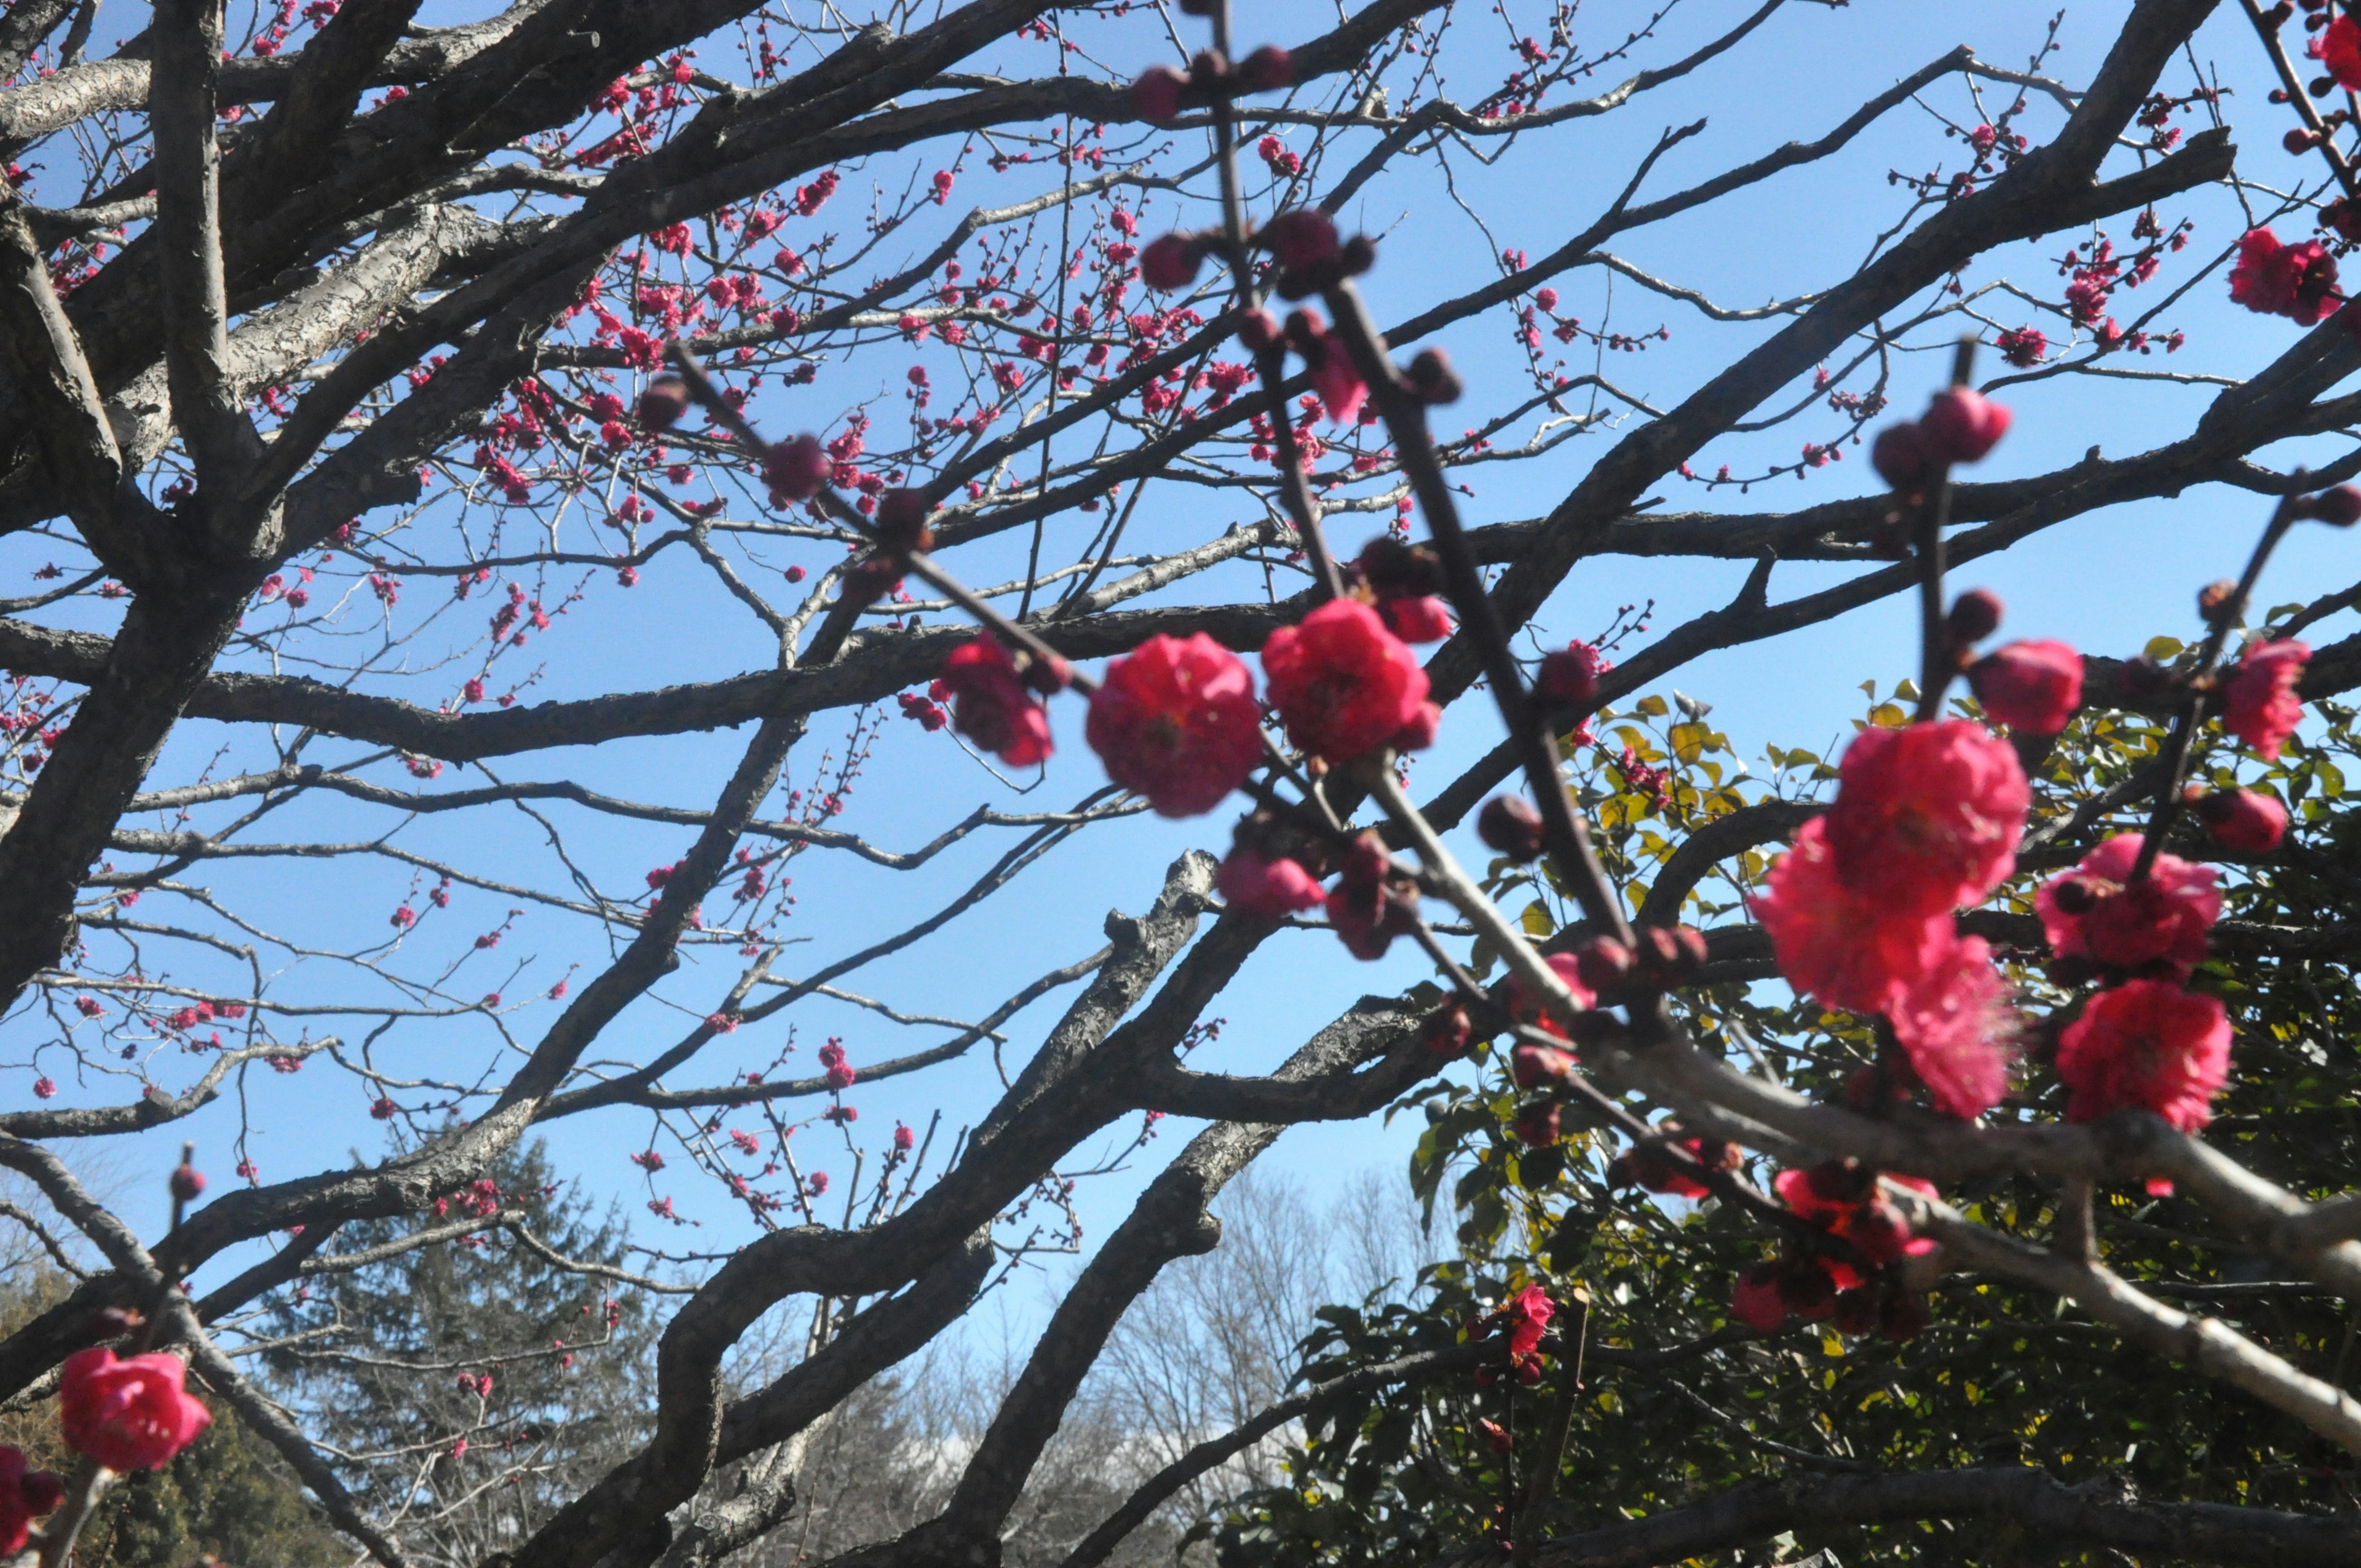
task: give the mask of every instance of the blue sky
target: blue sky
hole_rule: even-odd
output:
[[[1708,127],[1663,159],[1645,190],[1658,195],[1831,126],[1892,82],[1964,40],[1993,62],[2021,68],[2042,38],[2054,7],[2004,0],[1969,8],[1872,0],[1842,9],[1793,3],[1739,50],[1618,113],[1522,139],[1488,169],[1455,153],[1449,189],[1429,170],[1375,184],[1346,215],[1381,236],[1379,267],[1364,280],[1382,321],[1471,285],[1496,247],[1550,250],[1609,199],[1663,131],[1704,116]],[[1885,176],[1959,160],[1926,110],[1905,104],[1839,156],[1613,244],[1631,263],[1736,307],[1806,292],[1843,278],[1905,204]],[[2241,563],[2267,508],[2257,498],[2213,487],[2068,522],[1962,576],[2001,592],[2012,636],[2059,637],[2092,652],[2129,653],[2154,634],[2191,630],[2194,589]],[[908,1010],[975,1017],[1035,975],[1092,952],[1107,909],[1142,909],[1170,855],[1226,843],[1227,815],[1184,824],[1141,817],[1093,830],[930,942],[846,982]],[[1916,664],[1914,611],[1896,599],[1776,641],[1707,657],[1667,683],[1716,704],[1714,719],[1759,766],[1763,743],[1824,745],[1861,709],[1860,682],[1889,683]],[[666,560],[631,595],[595,592],[570,614],[538,698],[714,677],[769,662],[760,626],[721,614],[686,561]],[[1102,782],[1071,701],[1055,707],[1060,752],[1040,786],[1017,799],[937,738],[890,718],[842,826],[895,848],[913,847],[980,802],[1061,809]],[[1407,956],[1359,965],[1320,932],[1288,932],[1270,941],[1213,1010],[1227,1025],[1196,1065],[1265,1071],[1363,991],[1392,992],[1422,975]],[[2004,393],[2018,422],[1978,477],[2042,473],[2097,447],[2120,455],[2185,433],[2212,394],[2208,389],[2062,377]],[[817,852],[795,862],[801,937],[777,967],[793,976],[906,925],[961,887],[1010,841],[976,839],[907,876]],[[1565,313],[1635,333],[1668,325],[1671,339],[1608,361],[1616,381],[1662,407],[1776,326],[1723,325],[1589,270],[1559,280]],[[1540,619],[1559,638],[1595,631],[1620,604],[1654,599],[1658,631],[1729,600],[1744,565],[1602,558],[1579,565]],[[324,1070],[256,1086],[257,1159],[276,1179],[379,1147],[357,1087]],[[742,734],[676,738],[501,765],[502,777],[562,775],[640,798],[697,804],[734,760]],[[286,928],[379,935],[407,879],[357,863],[325,875],[232,864],[214,878]],[[2230,88],[2245,178],[2279,189],[2315,171],[2282,151],[2259,50],[2227,6],[2198,38],[2194,57]],[[2156,323],[2188,333],[2188,346],[2137,367],[2244,375],[2292,342],[2297,328],[2230,307],[2217,270]],[[988,1053],[853,1095],[864,1143],[941,1106],[948,1125],[979,1115],[998,1088]],[[1372,1121],[1289,1132],[1270,1160],[1318,1191],[1402,1157],[1415,1129]],[[1472,470],[1472,523],[1536,516],[1571,487],[1613,436],[1592,434],[1535,462]],[[805,390],[764,396],[756,415],[774,433],[823,424],[850,400],[875,395],[890,419],[903,361],[883,352]],[[646,1136],[637,1117],[608,1114],[549,1129],[561,1167],[633,1204],[646,1194],[624,1156]],[[2264,580],[2264,604],[2317,597],[2361,576],[2353,536],[2310,529],[2293,536]],[[480,987],[527,995],[591,952],[578,933],[535,916],[522,923]],[[1859,454],[1801,482],[1781,478],[1748,496],[1671,488],[1667,506],[1756,510],[1866,493],[1875,480]],[[936,1039],[818,998],[796,1009],[802,1065],[823,1036],[841,1033],[858,1065]],[[705,1008],[730,970],[708,958],[666,986],[677,1013],[643,1003],[611,1032],[614,1056],[642,1056]],[[2196,223],[2193,242],[2146,291],[2118,297],[2135,312],[2197,271],[2246,226],[2235,200],[2216,190],[2164,209]],[[424,823],[403,842],[548,878],[548,860],[510,824]],[[603,827],[574,846],[605,886],[625,887],[686,843],[678,830]],[[1149,547],[1207,537],[1248,510],[1191,492],[1145,508],[1132,538]],[[1465,702],[1413,773],[1414,795],[1435,790],[1499,737],[1488,707]],[[2087,79],[2126,7],[2088,4],[2068,14],[2044,72],[2075,83]],[[1170,52],[1151,15],[1074,24],[1091,54],[1126,70]],[[158,1175],[184,1135],[225,1182],[236,1107],[228,1102],[145,1141]],[[1518,374],[1499,313],[1439,336],[1473,381]],[[2051,301],[2063,290],[2054,259],[2078,235],[2018,247],[1979,266]],[[705,1251],[742,1232],[704,1187],[668,1177],[662,1186],[707,1228],[642,1238]],[[1837,427],[1826,411],[1698,462],[1783,462]],[[1743,15],[1739,5],[1691,1],[1638,58],[1653,64]],[[465,1025],[389,1036],[388,1058],[419,1072],[465,1054],[450,1042]],[[769,1061],[784,1041],[776,1024],[716,1044],[707,1081]],[[1479,16],[1460,24],[1484,58],[1455,61],[1457,95],[1472,96],[1507,67]],[[1120,1219],[1136,1178],[1086,1182],[1080,1209],[1093,1235]],[[224,740],[219,728],[192,723],[175,740],[159,778],[182,779]],[[497,898],[467,893],[427,942],[456,940],[498,922]],[[1941,350],[1902,362],[1894,395],[1906,413],[1946,373]],[[971,582],[1006,576],[1024,541],[1013,537],[954,558]],[[1843,580],[1852,568],[1798,563],[1773,575],[1774,600]],[[1324,25],[1318,6],[1255,7],[1268,36],[1299,39]],[[1038,1003],[1009,1025],[1013,1069],[1071,991]],[[280,829],[351,834],[340,807],[296,806]],[[824,714],[791,769],[799,786],[846,717]],[[1977,117],[1956,78],[1929,89],[1926,102],[1968,125]],[[1619,37],[1640,8],[1593,5],[1576,26]],[[1022,186],[966,177],[948,214]],[[1071,515],[1049,524],[1049,553],[1076,546],[1096,520]],[[29,568],[52,547],[18,538],[0,559]],[[2060,116],[2038,101],[2021,126],[2044,140]],[[1336,530],[1347,552],[1377,527],[1356,518]],[[1005,50],[1010,69],[1039,69],[1044,50]],[[904,164],[851,174],[898,189]],[[546,1005],[514,1019],[522,1039],[555,1012]],[[535,959],[524,980],[508,979],[511,953]],[[937,167],[944,149],[920,148],[909,165]],[[1186,1135],[1169,1123],[1151,1157]],[[1983,84],[1995,109],[2011,90]]]

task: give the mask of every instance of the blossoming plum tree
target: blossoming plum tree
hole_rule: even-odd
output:
[[[524,1568],[718,1563],[788,1519],[813,1428],[1031,1252],[1077,1246],[1075,1151],[1117,1124],[1204,1122],[1079,1271],[937,1515],[851,1555],[928,1564],[994,1562],[1029,1475],[1115,1322],[1167,1265],[1219,1242],[1207,1207],[1287,1124],[1369,1114],[1471,1057],[1499,1094],[1522,1182],[1577,1184],[1583,1163],[1708,1203],[1734,1251],[1679,1273],[1684,1338],[1600,1348],[1662,1366],[1828,1324],[1833,1343],[1923,1332],[1931,1291],[1962,1277],[2070,1305],[2079,1325],[2360,1452],[2361,1409],[2307,1345],[2187,1310],[2110,1267],[2099,1193],[2183,1204],[2231,1246],[2348,1299],[2361,1294],[2361,1197],[2217,1142],[2213,1106],[2239,1069],[2232,1003],[2213,986],[2224,899],[2301,847],[2290,798],[2255,786],[2306,755],[2308,706],[2361,682],[2361,652],[2296,633],[2350,607],[2350,591],[2250,629],[2257,580],[2301,523],[2351,526],[2337,387],[2361,366],[2335,264],[2359,201],[2350,111],[2323,115],[2354,24],[2315,5],[2303,28],[2331,74],[2316,94],[2287,52],[2295,8],[2137,0],[2075,86],[1966,48],[1918,65],[1816,137],[1669,190],[1668,130],[1539,258],[1488,242],[1382,331],[1386,245],[1338,220],[1375,193],[1455,189],[1464,153],[1502,160],[1724,70],[1812,8],[1783,0],[1676,41],[1664,16],[1598,49],[1569,9],[1518,38],[1506,80],[1470,100],[1448,84],[1488,49],[1428,0],[1377,0],[1284,42],[1234,38],[1222,1],[883,7],[861,25],[737,1],[533,0],[424,27],[415,0],[163,1],[110,59],[90,60],[94,6],[20,0],[0,22],[0,504],[27,591],[1,618],[11,817],[0,835],[0,981],[25,1100],[0,1110],[0,1154],[104,1261],[71,1299],[0,1342],[0,1397],[63,1378],[64,1429],[89,1459],[36,1548],[51,1565],[115,1467],[187,1441],[177,1368],[270,1443],[361,1550],[401,1568],[416,1547],[232,1354],[271,1293],[383,1259],[353,1234],[391,1215],[421,1221],[389,1245],[516,1247],[585,1277],[675,1292],[655,1356],[652,1435],[485,1560]],[[1457,1284],[1449,1343],[1309,1390],[1159,1477],[1073,1548],[1072,1568],[1102,1560],[1226,1442],[1445,1371],[1510,1403],[1460,1428],[1488,1504],[1444,1543],[1529,1561],[1660,1561],[1777,1534],[1750,1498],[1693,1501],[1606,1542],[1554,1539],[1560,1460],[1580,1415],[1594,1292],[1567,1268]],[[1696,658],[1910,595],[1920,611],[1916,709],[1874,713],[1809,804],[1698,787],[1638,738],[1601,740],[1609,709]],[[2272,502],[2244,576],[2201,597],[2203,634],[2172,664],[2082,657],[2056,641],[1979,652],[2003,612],[1990,594],[1953,594],[1950,566],[2127,499],[2231,485]],[[1143,914],[967,1019],[917,1013],[841,982],[920,945],[1079,836],[1119,843],[1123,817],[1235,806],[1222,853],[1173,860]],[[1905,106],[1948,99],[1945,172],[1893,175],[1866,261],[1762,308],[1720,305],[1607,247],[1810,170]],[[659,1277],[566,1256],[504,1204],[491,1172],[534,1130],[596,1117],[660,1226],[700,1224],[693,1180],[734,1228]],[[1415,950],[1433,978],[1361,1001],[1285,1059],[1224,1073],[1183,1060],[1258,951],[1311,936],[1360,959]],[[851,797],[876,757],[1054,778],[1062,708],[1108,779],[1066,811],[989,807],[900,852],[851,829]],[[2103,389],[2125,376],[2213,399],[2153,450],[1965,483],[2008,446],[2012,400],[2029,379]],[[917,872],[952,846],[1015,830],[1016,843],[933,914],[791,976],[806,856]],[[2266,1503],[2057,1505],[2081,1538],[2191,1559],[2351,1562],[2360,1531]],[[1750,563],[1727,603],[1629,649],[1649,620],[1529,649],[1578,565],[1612,553]],[[159,1229],[79,1180],[76,1143],[212,1127],[246,1184],[207,1199],[184,1158]],[[1006,1062],[1030,1004],[1082,987],[986,1103],[946,1102],[926,1130],[861,1123],[857,1094],[991,1042]],[[1676,396],[1633,393],[1609,356],[1672,336],[1650,319],[1570,313],[1591,278],[1744,328]],[[2178,82],[2190,50],[2230,49],[2279,82],[2312,187],[2249,178],[2214,75]],[[2053,1503],[2039,1473],[1853,1476],[1841,1505],[1890,1522]],[[2059,819],[2037,815],[2058,737],[2096,715],[2162,715],[2152,753]],[[400,1125],[392,1152],[264,1176],[271,1105]],[[1719,965],[1784,983],[1843,1069],[1774,1074]],[[2212,270],[2268,360],[2181,372],[2167,316]],[[774,1380],[725,1381],[731,1349],[778,1307],[810,1298],[809,1354]],[[1794,512],[1726,510],[1864,448],[1879,491]],[[1411,803],[1407,763],[1440,736],[1445,708],[1506,737],[1456,778]],[[897,1057],[831,1035],[791,1063],[824,1003],[942,1036]],[[1546,517],[1470,528],[1491,465],[1511,463],[1554,496]],[[1393,344],[1488,323],[1507,356],[1471,371]],[[2070,235],[2059,291],[2009,282],[2008,247]],[[1774,604],[1783,561],[1833,562],[1852,575]],[[1092,51],[1170,47],[1186,68],[1103,70]],[[1471,817],[1499,861],[1472,876],[1444,841]],[[1713,867],[1738,859],[1744,896],[1708,909],[1692,895]],[[1556,1380],[1536,1462],[1515,1392]],[[951,217],[961,183],[1003,180],[1006,200]],[[1655,60],[1594,98],[1568,96],[1640,52]],[[1511,919],[1500,898],[1527,885],[1565,902]],[[2129,298],[2177,268],[2172,293],[2128,323]],[[1477,405],[1459,439],[1436,439],[1435,410]],[[1567,768],[1608,770],[1613,794],[1576,795]],[[1694,829],[1631,850],[1649,813]],[[2005,1181],[2047,1201],[2038,1213],[1987,1200]]]

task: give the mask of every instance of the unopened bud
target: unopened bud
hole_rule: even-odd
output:
[[[1140,280],[1149,288],[1169,291],[1187,287],[1197,279],[1205,251],[1202,243],[1191,236],[1173,232],[1151,241],[1139,252]]]
[[[1650,927],[1634,933],[1640,944],[1637,956],[1645,978],[1652,983],[1667,990],[1688,983],[1708,958],[1708,948],[1703,933],[1693,927],[1683,926],[1675,927]]]
[[[678,376],[664,375],[653,379],[642,392],[638,404],[638,419],[642,427],[651,430],[669,430],[685,413],[691,399],[686,383]]]
[[[2084,915],[2096,905],[2098,897],[2087,882],[2078,877],[2067,877],[2055,882],[2049,889],[2052,903],[2061,913],[2070,916]]]
[[[1424,403],[1433,406],[1455,403],[1464,393],[1464,386],[1442,349],[1430,347],[1421,351],[1413,357],[1407,370],[1407,380]]]
[[[1277,344],[1279,340],[1281,329],[1278,321],[1268,311],[1257,309],[1240,314],[1236,328],[1239,340],[1249,351],[1258,353]]]
[[[2298,127],[2288,131],[2282,138],[2283,149],[2291,154],[2302,154],[2317,145],[2319,137],[2308,128]]]
[[[1374,266],[1376,254],[1373,242],[1364,235],[1356,235],[1344,242],[1337,262],[1337,269],[1345,276],[1358,276],[1370,270]]]
[[[1598,937],[1588,939],[1576,949],[1577,972],[1584,983],[1601,995],[1620,988],[1628,981],[1637,963],[1637,957],[1630,947],[1611,938]]]
[[[1249,92],[1271,91],[1291,85],[1295,80],[1290,51],[1277,46],[1266,45],[1254,49],[1238,64],[1235,80],[1241,91]]]
[[[2229,579],[2220,579],[2208,585],[2199,592],[2197,603],[2201,617],[2208,625],[2213,625],[2221,618],[2228,614],[2237,593],[2237,585]]]
[[[173,1199],[180,1203],[192,1202],[203,1192],[206,1183],[204,1176],[192,1166],[184,1164],[173,1168],[169,1179],[169,1189]]]
[[[825,485],[833,465],[817,437],[807,433],[774,444],[764,455],[763,472],[765,483],[777,499],[788,501],[808,500]]]
[[[1428,1051],[1440,1057],[1455,1058],[1465,1053],[1472,1036],[1471,1021],[1464,1006],[1455,1000],[1430,1014],[1421,1025],[1420,1043]]]
[[[1588,707],[1597,697],[1598,664],[1598,654],[1586,644],[1576,643],[1545,656],[1541,663],[1535,688],[1541,699],[1554,710]]]
[[[1530,1146],[1543,1147],[1554,1145],[1561,1138],[1561,1107],[1554,1102],[1529,1107],[1520,1112],[1513,1124],[1516,1135]],[[1518,1368],[1521,1381],[1531,1382],[1536,1379],[1524,1376],[1524,1367]]]
[[[1947,621],[1948,630],[1953,641],[1960,644],[1972,644],[1991,635],[2003,620],[2004,606],[1998,597],[1987,589],[1976,588],[1961,594],[1950,607]]]
[[[2312,499],[2307,506],[2308,516],[2340,528],[2352,526],[2361,520],[2361,490],[2349,484],[2324,491]]]
[[[1889,486],[1897,490],[1911,490],[1924,482],[1932,466],[1917,425],[1907,422],[1887,427],[1873,440],[1871,455],[1873,468]]]
[[[1975,463],[1987,455],[2006,433],[2013,419],[2009,410],[1964,387],[1952,387],[1934,396],[1917,428],[1928,462],[1942,465]]]
[[[2228,850],[2252,854],[2266,854],[2277,849],[2284,837],[2289,814],[2277,799],[2252,791],[2238,789],[2206,794],[2194,803],[2193,812],[2215,840]]]
[[[1050,696],[1065,690],[1071,683],[1072,668],[1067,660],[1054,652],[1029,656],[1020,675],[1027,686],[1040,696]]]
[[[875,519],[878,534],[887,546],[899,551],[923,551],[932,544],[932,535],[927,525],[931,511],[923,490],[898,487],[885,491],[880,499]]]
[[[1489,848],[1517,863],[1529,863],[1540,856],[1543,841],[1543,822],[1535,806],[1519,795],[1493,796],[1478,813],[1477,836]]]

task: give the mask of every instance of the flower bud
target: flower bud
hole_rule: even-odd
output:
[[[817,494],[827,480],[833,466],[818,438],[807,433],[773,445],[763,458],[763,476],[776,502],[807,500]]]
[[[1569,1052],[1531,1043],[1521,1043],[1513,1048],[1511,1065],[1512,1076],[1519,1088],[1529,1091],[1570,1079],[1576,1068],[1575,1058]]]
[[[2282,137],[2282,147],[2288,153],[2299,155],[2308,151],[2319,143],[2317,136],[2308,128],[2297,127],[2288,131]]]
[[[1639,945],[1635,957],[1642,977],[1651,984],[1666,990],[1689,983],[1708,957],[1704,933],[1686,926],[1676,927],[1645,927],[1634,933]]]
[[[1965,387],[1953,387],[1935,396],[1918,426],[1929,461],[1938,464],[1974,463],[1984,457],[2005,433],[2012,421],[2011,411]]]
[[[1257,243],[1270,251],[1282,268],[1291,272],[1309,273],[1338,262],[1342,251],[1334,221],[1325,213],[1314,208],[1295,208],[1274,215],[1257,236]]]
[[[2217,843],[2235,851],[2254,854],[2268,853],[2281,843],[2289,818],[2285,806],[2273,797],[2252,791],[2240,789],[2206,794],[2194,804],[2193,812]]]
[[[1871,456],[1873,468],[1892,488],[1906,491],[1915,488],[1924,481],[1932,466],[1918,425],[1906,422],[1885,428],[1872,442]]]
[[[2349,527],[2361,521],[2361,489],[2347,485],[2335,487],[2311,499],[2306,508],[2308,516],[2339,528]]]
[[[1159,65],[1149,69],[1135,81],[1129,91],[1132,105],[1142,118],[1158,124],[1169,123],[1178,117],[1190,84],[1189,79],[1170,65]]]
[[[2235,582],[2225,578],[2214,581],[2199,591],[2197,605],[2202,619],[2210,626],[2227,614],[2236,597],[2237,587]]]
[[[1376,257],[1374,243],[1364,235],[1356,235],[1343,243],[1337,263],[1337,269],[1347,277],[1363,275],[1374,267]]]
[[[1951,605],[1947,620],[1948,633],[1955,643],[1965,645],[1980,641],[1996,630],[2003,619],[2004,607],[1999,598],[1988,589],[1975,588],[1961,594]]]
[[[1423,401],[1431,406],[1446,405],[1456,401],[1463,395],[1464,386],[1442,349],[1430,347],[1422,350],[1413,357],[1407,370],[1407,381]]]
[[[1513,1125],[1516,1135],[1530,1146],[1542,1147],[1557,1144],[1561,1135],[1561,1108],[1554,1102],[1529,1107],[1520,1112]],[[1521,1381],[1532,1382],[1536,1379],[1523,1376],[1525,1369],[1521,1365],[1518,1369]]]
[[[922,489],[898,487],[883,492],[876,514],[876,526],[879,536],[887,545],[898,551],[925,550],[932,544],[931,532],[926,525],[931,512]]]
[[[678,376],[664,375],[653,379],[639,399],[637,413],[639,422],[644,429],[660,431],[671,428],[686,411],[690,399],[687,384]]]
[[[2063,729],[2081,702],[2083,669],[2081,657],[2069,644],[2048,640],[2009,643],[1973,665],[1969,672],[1971,685],[1989,718],[2026,735],[2055,735]]]
[[[1497,852],[1519,863],[1530,863],[1540,856],[1543,841],[1543,823],[1537,809],[1522,797],[1504,795],[1491,798],[1479,813],[1477,826],[1479,839]]]
[[[1031,655],[1024,663],[1020,677],[1027,687],[1040,696],[1050,696],[1065,690],[1071,684],[1072,673],[1070,662],[1053,652],[1043,655]]]
[[[1205,251],[1202,242],[1187,235],[1173,232],[1153,240],[1140,251],[1139,261],[1141,280],[1148,286],[1160,291],[1185,288],[1196,280]]]
[[[171,1197],[178,1204],[194,1201],[204,1190],[206,1184],[205,1177],[191,1165],[185,1163],[172,1168],[169,1180],[169,1187]]]
[[[1259,92],[1279,89],[1292,84],[1295,80],[1289,50],[1277,46],[1265,45],[1250,52],[1238,65],[1235,76],[1240,91]]]
[[[1236,329],[1240,342],[1250,351],[1258,353],[1279,342],[1281,329],[1278,320],[1268,311],[1258,309],[1240,314]]]
[[[1547,654],[1542,662],[1536,683],[1536,693],[1550,708],[1556,710],[1588,707],[1597,696],[1599,663],[1596,650],[1577,641],[1564,650]]]
[[[1440,1057],[1455,1058],[1465,1053],[1472,1036],[1471,1021],[1463,1004],[1453,1000],[1428,1015],[1422,1025],[1420,1032],[1421,1044],[1428,1051]]]
[[[1637,956],[1630,947],[1611,938],[1597,937],[1587,940],[1576,949],[1575,956],[1580,979],[1595,992],[1604,993],[1620,987],[1628,981],[1638,962]]]
[[[1439,593],[1443,587],[1442,565],[1433,550],[1410,543],[1382,532],[1368,541],[1355,562],[1365,583],[1382,598],[1422,597]]]

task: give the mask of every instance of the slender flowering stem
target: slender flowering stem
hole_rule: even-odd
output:
[[[1556,740],[1546,716],[1533,701],[1457,515],[1455,502],[1426,423],[1425,402],[1395,370],[1387,346],[1349,280],[1324,291],[1343,339],[1379,410],[1402,467],[1421,502],[1463,633],[1472,638],[1542,816],[1543,841],[1561,877],[1596,927],[1628,945],[1633,934],[1589,839],[1587,829],[1565,786]]]
[[[1252,350],[1264,395],[1281,479],[1282,500],[1326,596],[1339,598],[1345,592],[1342,574],[1323,535],[1317,501],[1309,487],[1304,460],[1287,411],[1284,345],[1274,340]],[[1222,197],[1225,260],[1232,272],[1241,323],[1262,307],[1254,278],[1235,159],[1236,137],[1234,106],[1226,93],[1216,93],[1212,111]],[[1229,0],[1216,0],[1211,14],[1214,49],[1226,60],[1231,56]]]
[[[2293,106],[2348,196],[2361,197],[2361,176],[2334,145],[2334,133],[2318,113],[2302,81],[2281,43],[2278,28],[2271,24],[2257,0],[2240,0],[2245,12],[2255,27]]]
[[[2210,629],[2189,682],[2191,692],[2165,747],[2158,792],[2129,882],[2139,883],[2150,873],[2164,840],[2180,812],[2182,783],[2197,731],[2203,724],[2218,666],[2231,633],[2242,623],[2256,583],[2276,546],[2302,514],[2301,495],[2291,492],[2278,503],[2232,595],[2212,609]]]
[[[1920,530],[1915,546],[1919,570],[1919,595],[1922,622],[1922,660],[1919,703],[1915,721],[1928,722],[1940,718],[1942,700],[1958,668],[1957,652],[1949,632],[1944,598],[1944,582],[1947,569],[1944,531],[1949,523],[1954,488],[1950,469],[1946,464],[1920,510]],[[1951,386],[1964,389],[1971,378],[1978,341],[1972,334],[1961,337],[1956,350]]]

